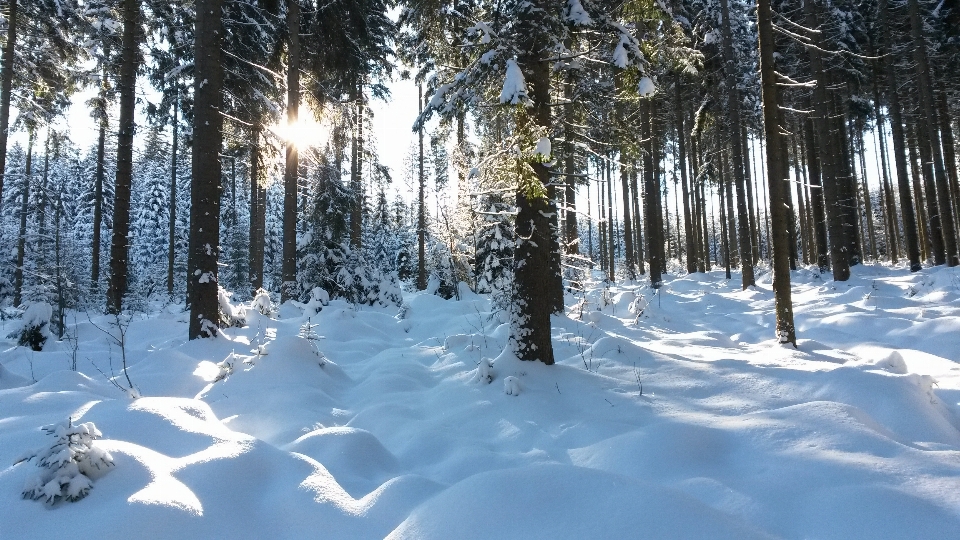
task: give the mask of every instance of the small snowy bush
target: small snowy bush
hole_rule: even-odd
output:
[[[254,298],[252,303],[252,307],[262,314],[269,317],[273,317],[277,315],[277,311],[276,306],[272,303],[269,292],[262,288],[260,288],[254,293]]]
[[[217,364],[219,371],[218,375],[212,382],[217,382],[224,380],[232,374],[235,368],[235,363],[238,356],[232,351],[225,359]]]
[[[62,499],[72,502],[82,499],[88,494],[93,484],[93,477],[97,476],[113,465],[113,458],[109,453],[94,445],[94,441],[103,436],[91,421],[73,426],[69,418],[66,422],[45,426],[43,430],[57,439],[52,445],[28,454],[16,463],[37,458],[37,466],[43,469],[40,474],[28,480],[22,493],[23,497],[35,500],[43,499],[45,503],[52,505]]]
[[[220,326],[224,328],[233,327],[242,327],[246,325],[246,313],[243,307],[239,306],[233,306],[230,301],[232,294],[222,287],[218,287],[218,299],[220,314]]]
[[[47,340],[49,329],[49,325],[53,312],[52,308],[47,302],[36,302],[29,305],[25,311],[22,318],[23,322],[18,337],[18,345],[23,346],[28,346],[35,351],[40,351]]]
[[[482,358],[479,363],[477,369],[477,380],[480,382],[490,384],[494,378],[493,361],[489,358]]]
[[[328,292],[320,287],[314,287],[311,291],[309,301],[303,306],[306,313],[315,315],[321,311],[323,307],[329,304],[330,298]]]
[[[518,378],[513,376],[509,376],[504,379],[504,390],[505,394],[509,395],[518,396],[520,393],[520,382]]]

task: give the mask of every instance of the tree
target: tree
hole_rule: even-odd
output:
[[[222,129],[223,121],[221,117],[223,73],[221,57],[222,35],[222,0],[198,0],[195,33],[195,75],[194,144],[192,160],[190,239],[188,269],[190,313],[189,339],[217,336],[218,309],[218,265],[220,233],[221,163]]]
[[[775,296],[776,326],[777,338],[780,343],[791,343],[796,348],[796,333],[793,316],[790,282],[790,265],[788,219],[784,200],[786,193],[784,176],[781,117],[774,59],[775,46],[773,36],[772,11],[769,0],[758,0],[757,11],[765,135],[767,142],[767,171],[771,206],[773,241],[773,285]]]
[[[130,239],[130,205],[133,171],[133,149],[135,129],[136,76],[140,61],[139,43],[141,30],[140,0],[123,0],[123,25],[121,62],[119,83],[120,103],[116,178],[114,190],[115,194],[110,266],[111,274],[107,296],[107,312],[117,314],[122,311],[123,298],[127,291],[128,271],[128,259]]]

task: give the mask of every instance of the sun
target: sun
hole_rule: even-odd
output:
[[[291,124],[284,122],[271,126],[270,131],[283,141],[292,143],[299,151],[308,148],[318,146],[326,143],[329,137],[329,127],[322,122],[318,122],[310,112],[306,110],[306,114],[301,114],[300,118],[295,122]]]

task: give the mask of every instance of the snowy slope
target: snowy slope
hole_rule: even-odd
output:
[[[716,272],[669,279],[658,294],[642,285],[592,289],[584,298],[568,297],[568,315],[553,319],[557,366],[520,362],[504,352],[508,330],[485,298],[467,293],[461,302],[409,293],[407,318],[398,321],[396,309],[359,308],[335,301],[310,318],[321,338],[313,343],[297,336],[307,317],[291,304],[283,307],[279,321],[254,313],[246,328],[226,330],[221,338],[186,343],[185,315],[169,308],[134,320],[127,335],[131,378],[144,398],[130,400],[99,373],[120,375],[120,352],[94,324],[107,329],[110,319],[79,316],[78,373],[69,371],[72,353],[67,343],[54,343],[38,354],[4,340],[0,362],[0,538],[46,538],[73,532],[99,538],[589,538],[960,538],[960,274],[956,269],[932,268],[910,276],[903,268],[859,266],[848,283],[834,283],[805,270],[793,274],[799,350],[774,343],[770,275],[748,292]],[[116,466],[97,480],[88,498],[51,507],[19,497],[24,485],[38,470],[32,462],[10,466],[24,452],[49,443],[39,427],[69,418],[97,425]],[[481,358],[494,358],[492,384],[477,380]],[[235,369],[221,381],[218,364],[230,357]],[[505,379],[520,389],[517,396],[505,394]]]

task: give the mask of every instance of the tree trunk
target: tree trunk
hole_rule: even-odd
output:
[[[117,155],[117,163],[110,265],[111,274],[107,295],[107,313],[119,314],[122,310],[123,298],[127,292],[128,270],[128,256],[130,240],[130,206],[133,171],[133,150],[135,126],[136,76],[139,65],[139,36],[141,29],[140,0],[123,0],[123,27],[121,60],[119,84],[120,96]]]
[[[426,290],[427,284],[425,243],[426,231],[426,208],[425,195],[426,185],[423,126],[418,131],[418,142],[419,146],[418,163],[418,223],[417,227],[418,241],[418,263],[417,286],[417,290]],[[418,101],[420,114],[422,114],[423,106],[423,98],[422,85],[418,85]]]
[[[14,297],[13,304],[16,308],[23,304],[22,294],[24,279],[25,250],[27,226],[27,215],[29,207],[29,198],[32,175],[32,153],[35,135],[33,129],[28,129],[28,139],[23,183],[23,190],[21,196],[21,204],[19,220],[19,230],[17,248],[17,262],[14,273]]]
[[[286,20],[288,36],[287,103],[287,123],[289,132],[286,144],[286,156],[284,178],[284,195],[282,245],[282,274],[281,303],[293,299],[297,296],[297,264],[296,239],[299,168],[298,141],[294,140],[295,127],[298,123],[300,98],[300,42],[299,38],[300,20],[300,11],[299,0],[287,0],[287,9]]]
[[[937,94],[938,100],[937,104],[943,147],[944,164],[949,182],[949,190],[953,205],[953,212],[955,231],[960,230],[960,180],[958,176],[955,146],[955,141],[951,124],[947,100],[947,90],[941,81],[941,89]]]
[[[686,264],[687,273],[697,273],[697,252],[694,237],[695,233],[691,211],[689,181],[687,171],[686,146],[686,135],[684,126],[683,99],[681,81],[679,77],[676,83],[675,116],[677,139],[683,209]]]
[[[808,117],[802,120],[804,135],[804,147],[806,151],[808,180],[809,180],[816,249],[816,263],[821,274],[826,273],[830,266],[830,258],[828,254],[827,225],[827,220],[821,178],[821,170],[818,149],[814,134],[814,120]],[[809,98],[806,107],[810,107]]]
[[[7,23],[7,39],[3,49],[2,58],[3,65],[0,71],[0,209],[2,207],[8,137],[13,74],[13,64],[16,45],[18,16],[18,0],[8,0]]]
[[[250,154],[250,182],[251,186],[250,201],[250,215],[249,278],[252,294],[263,287],[264,253],[265,219],[265,188],[262,181],[262,162],[260,144],[262,128],[258,122],[254,127],[251,135]]]
[[[775,295],[776,325],[777,336],[779,343],[792,343],[796,348],[796,335],[793,314],[789,272],[788,217],[785,206],[784,179],[780,177],[784,169],[779,160],[782,156],[781,123],[774,59],[774,45],[771,0],[758,0],[758,26],[764,126],[768,146],[767,169],[769,178],[774,251],[773,256],[773,287]]]
[[[820,50],[810,46],[808,53],[811,73],[818,83],[813,91],[812,101],[816,112],[813,119],[817,134],[816,154],[820,160],[820,182],[824,200],[830,257],[834,281],[847,281],[850,276],[850,266],[844,239],[843,213],[840,208],[839,179],[837,175],[836,150],[831,133],[831,115],[827,90],[829,83],[828,74],[823,68]],[[811,0],[804,0],[804,10],[806,17],[807,28],[817,28],[819,24],[816,9]]]
[[[733,182],[736,187],[739,255],[742,273],[742,289],[755,285],[749,217],[747,206],[745,188],[743,149],[740,139],[740,98],[737,86],[737,77],[729,11],[729,0],[721,0],[722,27],[725,70],[726,76],[727,110],[729,121],[728,131],[732,162]]]
[[[643,166],[644,180],[644,214],[646,223],[647,249],[649,260],[649,267],[650,283],[653,288],[659,288],[662,284],[662,274],[663,262],[660,258],[661,250],[658,245],[662,246],[662,231],[659,225],[660,208],[657,201],[660,192],[654,165],[654,131],[651,116],[652,102],[649,98],[641,104],[641,122],[644,132]]]
[[[544,195],[550,179],[549,169],[543,164],[535,162],[532,166],[536,174],[533,186],[519,185],[516,196],[518,212],[516,219],[515,278],[515,299],[513,311],[512,337],[517,357],[522,360],[539,360],[551,366],[554,362],[550,317],[554,309],[553,302],[556,292],[549,289],[555,287],[555,276],[551,276],[551,237],[554,233],[548,216],[551,211],[550,199]],[[531,117],[522,119],[548,129],[552,125],[550,103],[550,63],[542,59],[541,52],[546,45],[545,37],[542,33],[531,28],[523,48],[523,55],[520,60],[533,104],[530,110]],[[545,0],[536,0],[534,6],[546,11]],[[522,20],[521,25],[534,27],[535,20]],[[517,114],[523,116],[525,111]]]
[[[176,248],[177,183],[179,143],[178,131],[179,125],[178,111],[179,105],[179,94],[173,103],[172,126],[171,176],[169,200],[169,214],[167,282],[168,297],[172,299],[174,292],[174,271]]]
[[[96,162],[92,241],[91,292],[99,289],[101,249],[101,239],[103,199],[103,185],[105,177],[105,142],[108,125],[108,118],[105,110],[100,118]]]
[[[351,209],[350,246],[357,251],[361,248],[362,236],[363,200],[362,170],[363,166],[363,148],[364,100],[362,83],[358,80],[356,84],[355,94],[356,116],[355,127],[356,131],[352,147],[351,189],[353,198]]]
[[[753,180],[751,173],[750,154],[748,144],[748,138],[746,126],[741,126],[741,145],[743,149],[744,163],[744,177],[748,210],[748,214],[752,252],[752,264],[755,265],[759,262],[759,239],[756,218],[755,198],[753,191]]]
[[[919,10],[918,0],[908,0],[914,61],[918,78],[917,85],[919,96],[921,120],[918,126],[918,134],[924,174],[927,187],[927,200],[935,264],[946,264],[951,267],[960,265],[960,256],[958,256],[956,231],[954,226],[952,205],[950,201],[949,186],[944,163],[933,94],[933,88]]]
[[[192,155],[191,216],[188,279],[195,280],[190,288],[189,299],[191,308],[189,338],[212,337],[218,334],[218,269],[220,225],[221,173],[222,165],[219,157],[222,145],[222,98],[223,70],[221,57],[222,37],[222,0],[197,0],[197,13],[195,37],[196,62],[195,67],[195,81],[194,146]]]
[[[887,79],[886,92],[891,123],[891,130],[897,174],[901,216],[903,221],[905,247],[911,271],[915,272],[921,269],[921,252],[918,226],[913,199],[911,195],[910,180],[908,173],[903,122],[898,90],[898,75],[890,55],[892,48],[890,41],[888,0],[879,0],[878,8],[881,43],[879,49]]]

